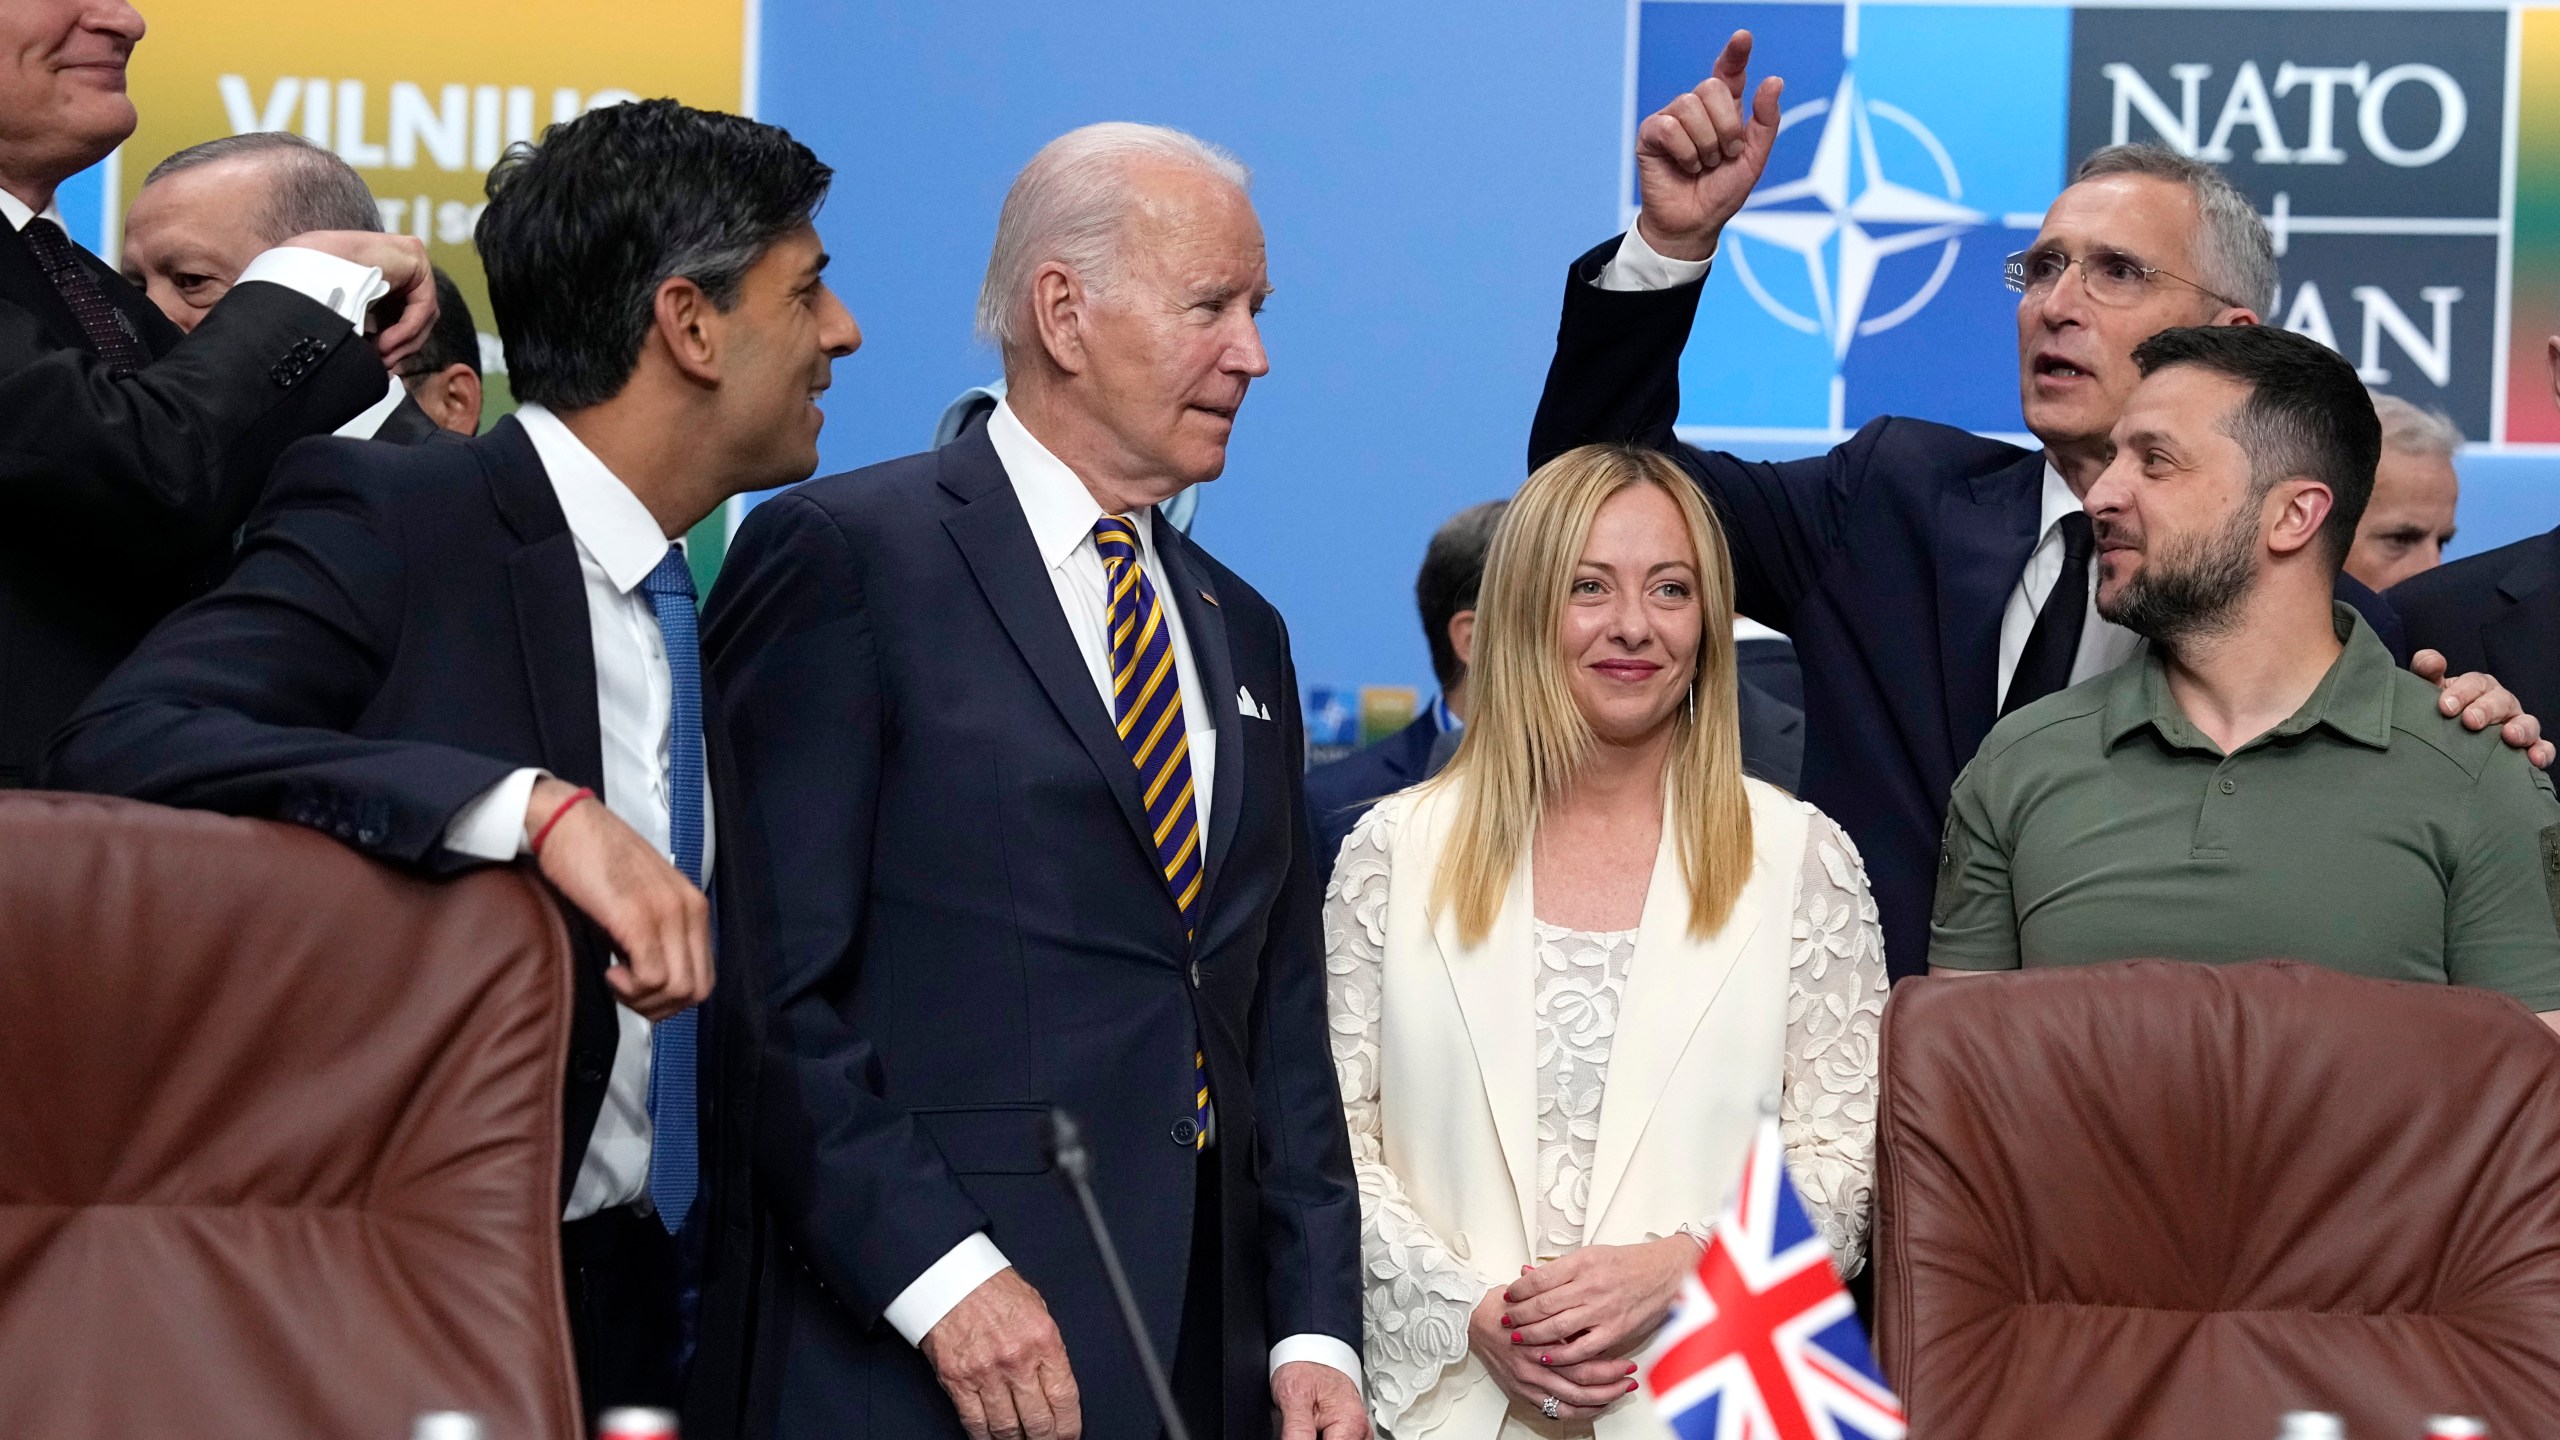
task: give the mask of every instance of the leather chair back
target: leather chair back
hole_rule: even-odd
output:
[[[2007,1437],[2274,1437],[2288,1409],[2337,1411],[2358,1440],[2413,1440],[2432,1413],[2477,1415],[2496,1436],[2546,1435],[2560,1413],[2560,1040],[2513,1001],[2488,991],[2362,979],[2286,961],[2226,967],[2138,961],[1992,977],[1917,979],[1898,987],[1884,1019],[1877,1246],[1880,1360],[1908,1406],[1914,1440],[2003,1440]]]
[[[399,1440],[426,1409],[473,1410],[504,1440],[565,1440],[580,1433],[558,1251],[560,1110],[570,1008],[568,946],[559,916],[533,880],[499,867],[440,885],[390,871],[304,829],[89,797],[0,794],[0,1436]]]

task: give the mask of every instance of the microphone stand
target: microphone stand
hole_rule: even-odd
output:
[[[1190,1440],[1189,1432],[1175,1406],[1168,1379],[1152,1345],[1132,1290],[1090,1184],[1093,1162],[1076,1121],[1062,1107],[1050,1110],[1050,1157],[1064,1184],[1076,1198],[1165,1429],[1166,1440]]]

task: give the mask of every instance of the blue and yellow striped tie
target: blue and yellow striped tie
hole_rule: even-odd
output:
[[[1113,673],[1113,710],[1118,733],[1138,772],[1144,810],[1162,874],[1190,932],[1196,925],[1203,875],[1198,816],[1179,678],[1163,605],[1141,565],[1139,540],[1132,520],[1108,514],[1095,524],[1095,539],[1109,587],[1108,619]],[[1195,1050],[1195,1149],[1208,1141],[1209,1100],[1204,1053]]]

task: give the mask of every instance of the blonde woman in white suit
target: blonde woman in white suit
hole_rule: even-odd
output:
[[[1593,445],[1559,457],[1528,479],[1496,532],[1481,590],[1468,727],[1442,775],[1380,804],[1342,845],[1325,902],[1330,1024],[1362,1192],[1367,1370],[1375,1419],[1396,1439],[1667,1438],[1634,1386],[1634,1355],[1659,1324],[1733,1186],[1766,1097],[1777,1094],[1789,1162],[1844,1275],[1861,1264],[1872,1183],[1877,1031],[1887,988],[1876,910],[1857,851],[1827,816],[1743,774],[1739,751],[1730,564],[1721,532],[1681,470],[1654,452]]]

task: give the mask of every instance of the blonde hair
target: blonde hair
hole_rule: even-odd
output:
[[[1697,561],[1701,630],[1688,703],[1675,713],[1666,781],[1670,802],[1669,843],[1677,843],[1689,894],[1689,934],[1702,939],[1721,929],[1748,878],[1752,860],[1751,816],[1743,776],[1732,627],[1734,592],[1727,542],[1694,485],[1672,461],[1657,452],[1627,446],[1591,445],[1568,452],[1537,470],[1517,493],[1494,535],[1482,581],[1469,682],[1468,722],[1455,757],[1431,785],[1453,787],[1456,811],[1430,894],[1434,913],[1453,908],[1460,939],[1471,946],[1488,934],[1545,807],[1569,787],[1598,741],[1571,693],[1561,645],[1561,618],[1596,516],[1608,499],[1637,485],[1654,485],[1677,506]]]

